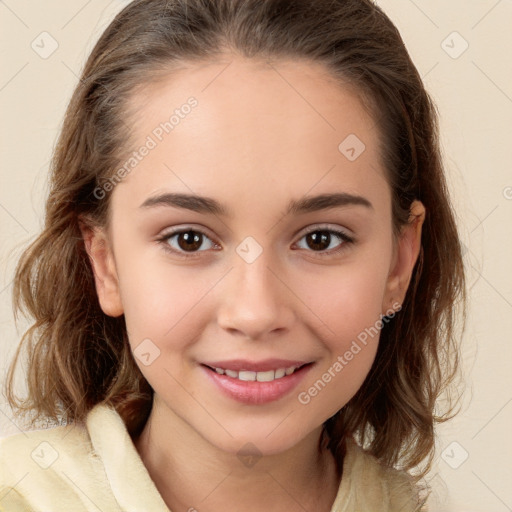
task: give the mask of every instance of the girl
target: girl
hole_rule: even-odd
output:
[[[15,276],[15,307],[35,317],[8,372],[8,402],[20,413],[32,413],[32,428],[46,418],[54,428],[28,430],[0,442],[0,509],[46,511],[272,511],[359,512],[421,510],[428,494],[420,485],[433,457],[435,423],[450,417],[434,411],[437,398],[457,373],[455,310],[465,297],[462,256],[438,147],[436,111],[394,25],[371,0],[215,0],[136,0],[119,13],[94,47],[70,103],[54,155],[44,231],[22,256]],[[20,400],[13,391],[14,371],[23,347],[27,348],[27,396]]]

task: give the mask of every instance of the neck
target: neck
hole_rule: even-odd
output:
[[[340,484],[340,479],[334,458],[329,450],[320,445],[321,427],[310,433],[297,445],[283,453],[253,457],[245,457],[223,451],[210,443],[168,409],[158,414],[153,407],[148,420],[140,435],[134,439],[135,446],[152,479],[170,510],[175,511],[179,510],[209,512],[242,510],[249,512],[265,510],[269,512],[287,510],[291,512],[309,510],[321,512],[330,512]]]

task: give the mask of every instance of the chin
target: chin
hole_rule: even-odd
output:
[[[313,432],[308,433],[279,427],[279,422],[275,422],[270,426],[266,425],[264,428],[253,423],[248,428],[232,429],[227,428],[232,437],[226,434],[220,438],[211,437],[211,432],[206,433],[205,438],[219,449],[225,452],[241,457],[253,455],[257,457],[276,455],[286,452],[302,442],[309,435],[316,435]],[[321,427],[317,434],[319,437],[321,431]]]

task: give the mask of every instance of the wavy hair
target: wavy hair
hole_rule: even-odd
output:
[[[92,271],[78,224],[82,216],[101,226],[108,222],[110,192],[100,199],[94,189],[112,177],[130,146],[131,99],[137,91],[190,62],[212,61],[233,51],[249,59],[292,59],[321,63],[340,84],[353,86],[373,115],[380,137],[380,151],[392,193],[392,215],[395,234],[409,221],[411,203],[417,199],[424,203],[427,212],[422,232],[421,249],[401,311],[382,328],[375,362],[359,391],[339,412],[325,422],[323,438],[340,464],[344,456],[345,437],[351,435],[384,464],[410,470],[425,462],[421,477],[431,468],[435,445],[434,424],[450,418],[460,395],[448,393],[447,410],[440,414],[435,406],[444,390],[452,389],[459,373],[458,307],[466,303],[465,277],[460,241],[445,179],[439,143],[437,111],[407,51],[398,30],[379,7],[368,0],[134,0],[119,13],[98,40],[87,61],[67,109],[51,163],[50,193],[46,204],[44,229],[23,253],[15,272],[13,298],[16,320],[20,311],[35,319],[17,349],[7,375],[7,398],[16,414],[33,412],[32,424],[40,418],[81,422],[92,407],[101,402],[115,406],[132,436],[141,432],[151,410],[153,391],[135,363],[128,341],[124,317],[107,317],[99,306]],[[24,346],[27,353],[27,395],[21,399],[14,394],[14,374]],[[467,315],[462,307],[462,326]]]

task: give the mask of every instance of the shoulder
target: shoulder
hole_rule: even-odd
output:
[[[402,511],[415,512],[425,511],[424,502],[420,498],[413,477],[406,472],[388,467],[380,463],[378,459],[360,447],[354,440],[350,439],[347,443],[347,450],[343,467],[342,481],[338,498],[337,508],[333,507],[333,512],[371,511],[394,512]]]
[[[0,467],[9,469],[10,473],[31,469],[35,466],[40,468],[49,469],[59,458],[65,461],[71,451],[73,456],[87,454],[88,434],[82,425],[68,424],[40,430],[29,430],[0,439]]]
[[[4,510],[20,511],[37,509],[44,504],[51,509],[53,499],[61,499],[72,509],[82,500],[81,491],[91,495],[104,492],[105,472],[101,459],[97,456],[86,425],[81,422],[64,425],[38,430],[28,430],[0,439],[0,512]],[[86,510],[79,507],[75,510]]]

